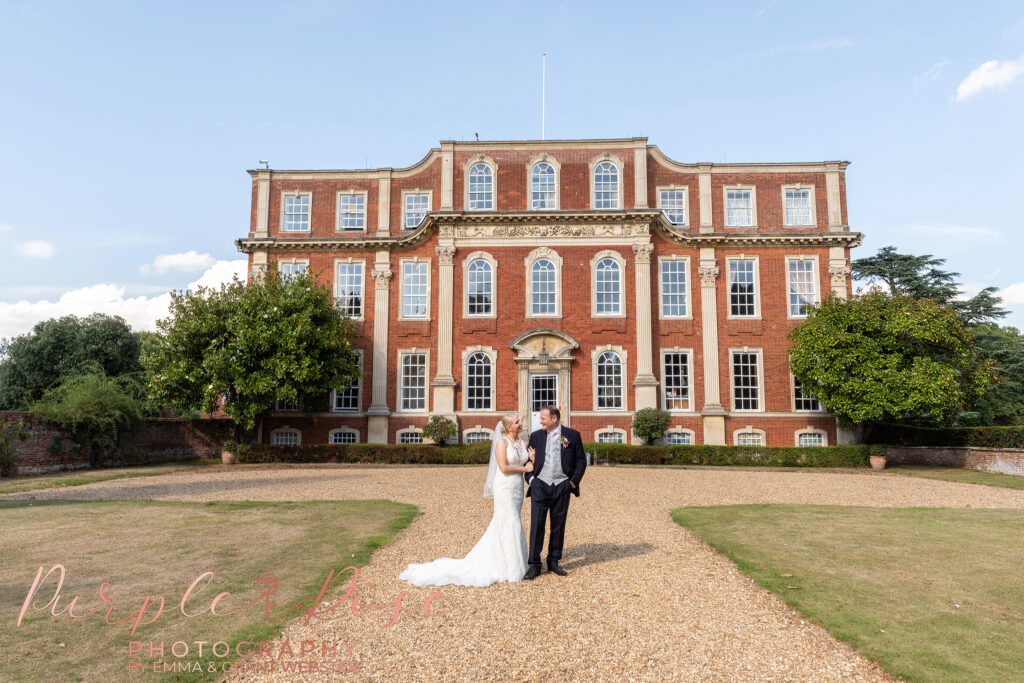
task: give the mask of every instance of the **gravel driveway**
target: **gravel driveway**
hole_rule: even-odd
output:
[[[478,588],[448,586],[439,589],[411,586],[396,578],[408,563],[465,555],[483,532],[491,516],[492,502],[481,495],[487,467],[426,467],[294,466],[274,469],[222,469],[102,482],[68,489],[3,495],[7,498],[214,500],[282,500],[383,498],[416,504],[423,513],[390,545],[378,550],[360,575],[359,591],[366,602],[392,605],[401,590],[410,592],[396,623],[385,629],[394,609],[353,616],[347,609],[333,622],[290,623],[283,632],[298,652],[298,641],[354,641],[358,672],[333,674],[343,680],[489,680],[890,681],[876,666],[749,580],[728,561],[671,520],[669,510],[684,505],[764,503],[1024,509],[1024,491],[875,473],[823,473],[803,471],[695,470],[592,466],[587,470],[579,498],[571,497],[562,563],[569,577],[544,572],[537,580]],[[332,674],[233,673],[230,682],[330,679]],[[448,614],[427,616],[418,608],[435,589],[444,593],[441,609],[461,603]],[[528,529],[530,511],[528,498],[522,516]]]

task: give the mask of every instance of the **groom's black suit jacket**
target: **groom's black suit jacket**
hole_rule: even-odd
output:
[[[578,431],[561,425],[561,437],[568,440],[568,446],[561,447],[561,460],[562,470],[575,486],[570,489],[578,497],[580,493],[580,482],[586,468],[586,460],[581,437]],[[529,440],[529,446],[535,449],[535,458],[533,471],[524,473],[524,480],[528,486],[526,496],[530,497],[531,493],[530,481],[542,472],[548,436],[547,430],[541,429],[531,433]]]

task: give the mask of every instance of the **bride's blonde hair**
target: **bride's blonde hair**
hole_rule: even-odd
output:
[[[511,435],[510,427],[514,420],[519,417],[517,413],[507,413],[501,417],[501,421],[503,429],[505,433]]]

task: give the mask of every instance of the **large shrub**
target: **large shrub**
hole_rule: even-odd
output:
[[[671,415],[666,411],[649,407],[638,410],[634,415],[631,426],[633,433],[640,438],[644,439],[646,443],[650,444],[663,437],[664,433],[671,421]]]
[[[427,424],[423,429],[423,437],[431,440],[435,443],[442,446],[450,439],[455,436],[457,429],[456,425],[449,419],[439,415],[436,415],[431,417]]]

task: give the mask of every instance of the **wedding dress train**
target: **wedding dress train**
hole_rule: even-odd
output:
[[[524,499],[524,485],[522,473],[503,474],[499,469],[493,476],[493,515],[484,534],[464,558],[440,558],[430,562],[410,564],[398,577],[414,585],[457,585],[483,587],[499,582],[517,582],[522,580],[527,570],[528,547],[521,516]],[[522,442],[502,436],[507,442],[507,464],[520,466],[529,459]]]

